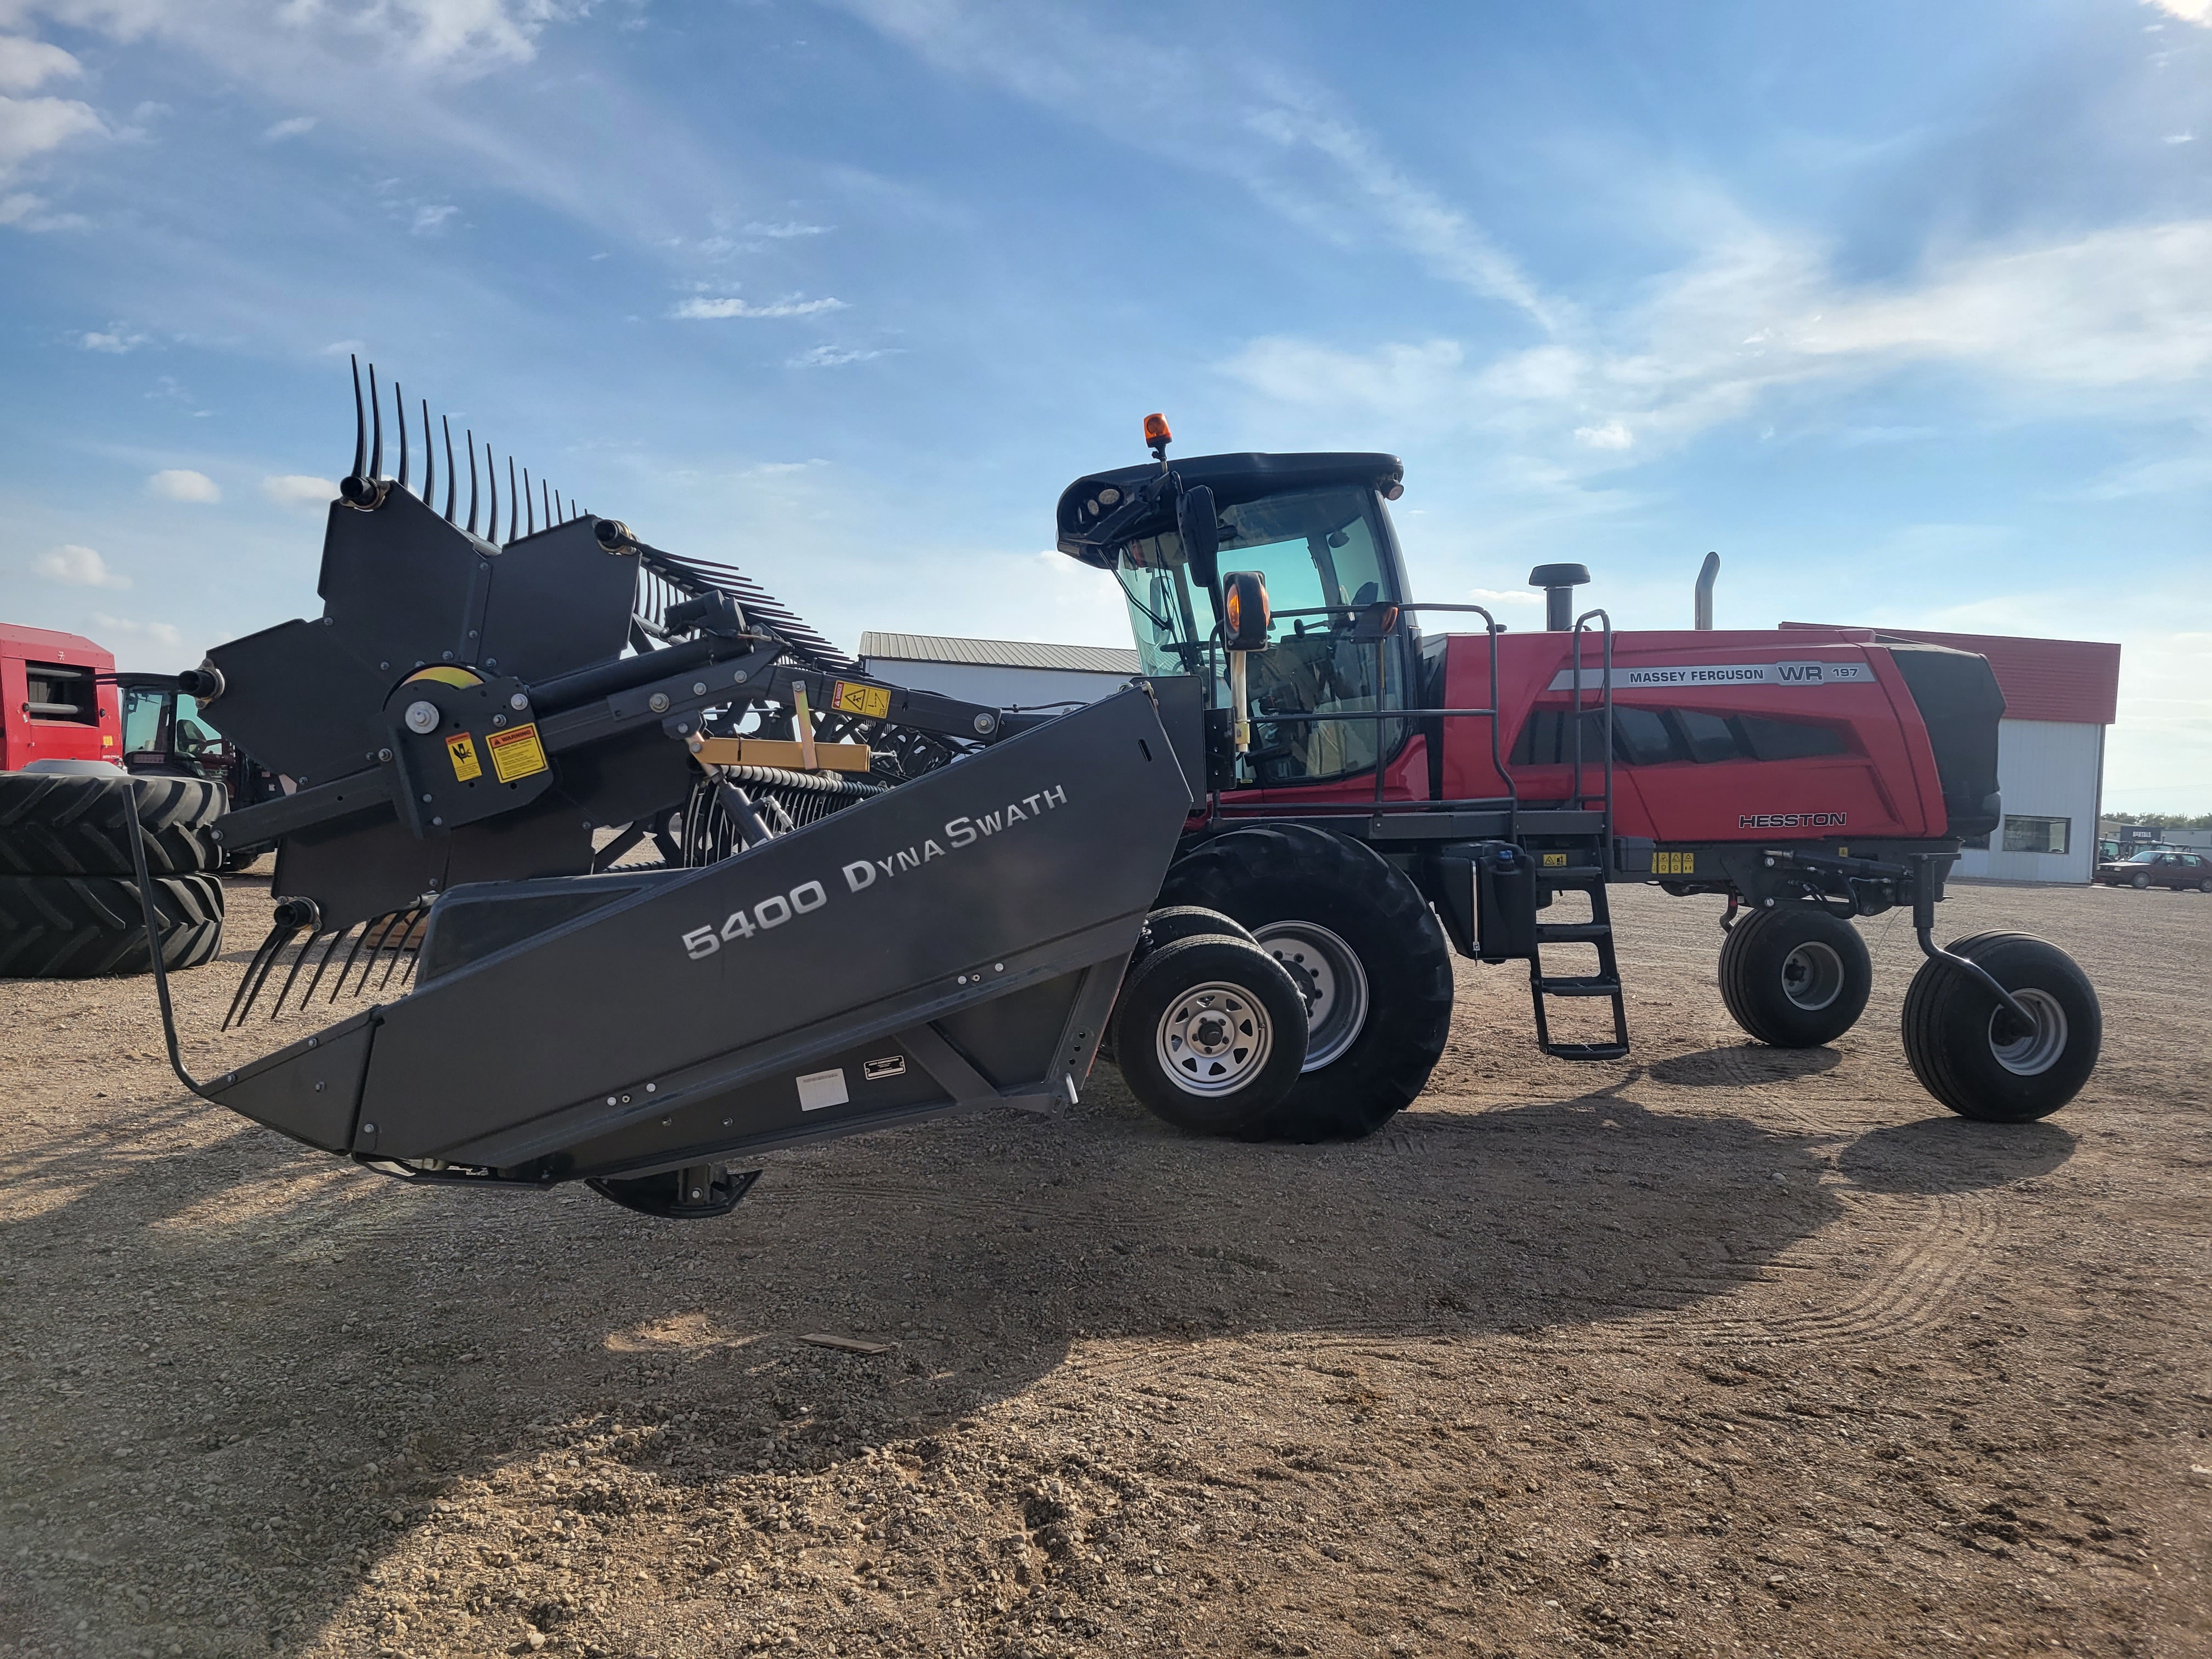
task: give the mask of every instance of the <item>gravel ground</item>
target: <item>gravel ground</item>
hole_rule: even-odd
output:
[[[1051,1118],[993,1112],[769,1157],[756,1194],[722,1223],[653,1224],[579,1190],[520,1195],[419,1192],[305,1151],[182,1093],[163,1066],[148,981],[0,985],[0,1655],[17,1656],[950,1654],[2201,1654],[2212,1651],[2211,1097],[2204,1079],[2212,901],[2191,895],[1955,889],[1945,933],[2017,926],[2074,950],[2105,998],[2106,1060],[2084,1097],[2049,1122],[2006,1129],[1951,1120],[1917,1090],[1899,1052],[1896,1012],[1916,954],[1904,918],[1864,923],[1881,978],[1866,1020],[1834,1048],[1790,1054],[1747,1045],[1714,989],[1717,902],[1618,892],[1636,1057],[1581,1067],[1535,1055],[1520,976],[1462,962],[1455,1042],[1419,1104],[1367,1143],[1324,1150],[1195,1142],[1148,1119],[1103,1069],[1079,1107]],[[266,921],[266,878],[234,881],[227,964],[179,976],[192,1055],[206,1072],[274,1044],[208,1036]],[[863,1354],[802,1341],[823,1331],[883,1347]]]

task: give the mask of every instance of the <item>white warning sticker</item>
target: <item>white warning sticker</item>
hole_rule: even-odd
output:
[[[1613,666],[1609,681],[1613,690],[1664,688],[1708,688],[1758,684],[1812,686],[1838,684],[1869,684],[1875,679],[1870,667],[1864,663],[1802,661],[1754,664]],[[1581,690],[1598,690],[1607,682],[1604,670],[1585,666],[1579,673]],[[1577,675],[1568,668],[1557,673],[1547,689],[1553,691],[1574,690]]]
[[[827,1071],[798,1076],[796,1085],[802,1111],[811,1111],[848,1103],[850,1097],[842,1068],[834,1068]]]

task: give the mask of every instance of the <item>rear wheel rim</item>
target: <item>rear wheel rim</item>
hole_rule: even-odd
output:
[[[1217,1098],[1245,1086],[1265,1068],[1272,1052],[1272,1027],[1265,1011],[1246,989],[1226,982],[1214,981],[1195,986],[1176,998],[1163,1012],[1156,1030],[1155,1054],[1165,1075],[1184,1093]]]
[[[1284,921],[1254,929],[1255,939],[1290,973],[1305,1006],[1308,1023],[1308,1051],[1302,1072],[1311,1073],[1339,1059],[1358,1038],[1369,1013],[1370,993],[1367,978],[1358,955],[1340,935],[1316,924],[1302,921]]]
[[[1814,939],[1797,945],[1784,959],[1779,977],[1785,998],[1796,1008],[1808,1012],[1821,1011],[1837,1000],[1843,992],[1846,975],[1840,955],[1832,945]]]
[[[2022,1077],[2039,1076],[2056,1064],[2067,1048],[2069,1028],[2065,1012],[2057,999],[2044,990],[2030,988],[2013,990],[2014,998],[2033,1017],[2033,1026],[2026,1028],[2010,1010],[2001,1005],[1990,1014],[1989,1041],[1992,1055],[2004,1070]]]

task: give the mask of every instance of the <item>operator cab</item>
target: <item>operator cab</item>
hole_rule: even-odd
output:
[[[1403,561],[1385,503],[1402,493],[1400,459],[1382,453],[1224,454],[1166,463],[1164,422],[1154,443],[1158,462],[1079,478],[1060,496],[1057,517],[1059,550],[1115,576],[1128,605],[1141,663],[1147,676],[1206,675],[1216,708],[1230,702],[1221,629],[1221,575],[1250,570],[1264,576],[1270,613],[1267,647],[1246,656],[1252,729],[1243,781],[1263,787],[1312,784],[1367,770],[1403,740],[1401,722],[1267,718],[1369,713],[1405,706],[1418,648],[1409,629],[1396,629],[1382,653],[1358,625],[1362,611],[1405,600]],[[1210,495],[1218,546],[1211,560],[1186,548],[1190,505]]]

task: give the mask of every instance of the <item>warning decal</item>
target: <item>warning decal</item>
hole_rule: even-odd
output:
[[[446,744],[457,781],[470,781],[482,776],[482,767],[476,752],[472,738],[465,732],[446,739]]]
[[[874,719],[884,719],[890,713],[890,693],[887,688],[840,680],[833,684],[830,706],[836,711]]]
[[[512,783],[548,769],[548,763],[535,722],[490,734],[486,740],[495,776],[501,783]]]

